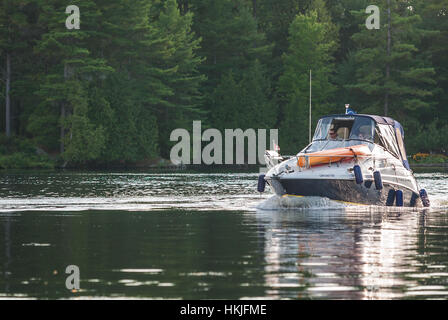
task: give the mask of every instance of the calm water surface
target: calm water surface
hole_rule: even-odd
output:
[[[186,299],[448,299],[448,173],[426,173],[416,174],[420,186],[428,190],[433,207],[425,210],[406,208],[396,209],[365,206],[345,206],[322,198],[280,199],[267,192],[261,196],[256,192],[257,174],[177,174],[41,172],[37,173],[4,173],[0,174],[0,298],[119,298]],[[81,275],[80,290],[72,293],[65,286],[67,265],[78,265]]]

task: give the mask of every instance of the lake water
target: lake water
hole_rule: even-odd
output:
[[[261,195],[256,192],[257,174],[183,174],[42,172],[4,173],[0,174],[0,298],[26,298],[55,299],[59,298],[232,299],[448,299],[448,173],[416,173],[420,187],[427,189],[432,205],[430,209],[392,208],[361,206],[346,206],[321,198],[280,199],[268,192]],[[77,265],[80,271],[80,290],[70,291],[65,287],[67,265]]]

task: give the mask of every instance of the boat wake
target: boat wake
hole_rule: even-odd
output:
[[[444,210],[448,209],[448,200],[444,198],[432,197],[434,198],[430,198],[431,202],[431,204],[430,208],[433,209],[444,209]]]
[[[257,207],[258,210],[280,210],[303,209],[339,209],[348,207],[349,205],[322,197],[304,197],[286,196],[280,197],[275,195],[260,203]]]
[[[259,210],[274,211],[279,210],[314,210],[312,209],[320,210],[324,209],[329,210],[335,209],[338,210],[342,209],[345,211],[353,211],[360,212],[358,211],[374,212],[378,211],[383,212],[400,212],[429,210],[431,211],[446,210],[448,207],[448,200],[444,199],[431,199],[431,208],[402,207],[390,206],[391,207],[349,203],[332,200],[324,197],[310,197],[284,196],[282,197],[275,195],[266,199],[257,205],[256,209]]]

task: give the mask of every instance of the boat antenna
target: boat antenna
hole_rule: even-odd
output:
[[[311,139],[312,119],[312,72],[310,68],[310,91],[309,100],[310,98],[309,105],[309,143],[311,143]]]

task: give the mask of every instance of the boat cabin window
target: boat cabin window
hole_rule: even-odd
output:
[[[314,152],[336,148],[354,146],[354,145],[365,144],[372,150],[374,146],[374,139],[377,138],[375,134],[375,122],[371,119],[367,117],[350,117],[337,116],[333,117],[326,117],[319,120],[315,133],[312,144],[306,148],[305,152],[307,153]]]
[[[316,129],[313,141],[318,140],[361,140],[370,142],[374,142],[375,132],[375,125],[374,121],[366,117],[327,117],[320,120]]]
[[[397,144],[396,133],[393,127],[393,126],[388,125],[380,124],[377,126],[380,143],[381,147],[382,146],[389,152],[394,156],[399,159],[400,159],[400,152],[399,147]],[[401,135],[400,133],[400,137],[401,139]]]
[[[405,160],[407,160],[407,157],[403,141],[404,140],[402,136],[401,131],[399,128],[395,128],[398,145],[399,149],[401,153],[402,158]]]

